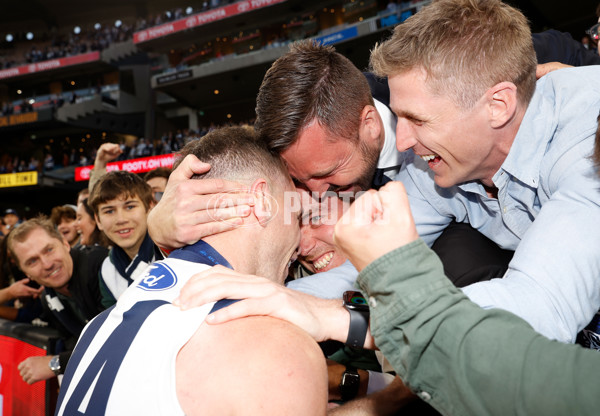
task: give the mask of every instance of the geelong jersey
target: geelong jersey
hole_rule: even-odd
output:
[[[57,406],[56,415],[184,415],[177,399],[175,377],[175,363],[178,352],[196,331],[213,307],[214,303],[183,311],[171,304],[191,276],[216,264],[231,267],[226,260],[207,243],[201,241],[195,244],[173,252],[169,258],[155,263],[122,294],[116,305],[100,314],[86,326],[77,344],[65,373]]]

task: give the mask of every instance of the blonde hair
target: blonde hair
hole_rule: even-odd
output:
[[[446,95],[459,106],[467,109],[472,107],[489,88],[505,80],[516,85],[519,100],[525,105],[529,102],[535,89],[535,73],[537,62],[527,18],[520,11],[498,0],[438,0],[423,8],[405,22],[396,26],[393,35],[381,44],[377,44],[371,53],[370,62],[372,71],[379,76],[391,76],[415,69],[424,69],[427,75],[427,84],[431,92],[437,95]]]

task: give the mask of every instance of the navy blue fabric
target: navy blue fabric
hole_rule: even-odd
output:
[[[201,240],[196,243],[176,250],[171,253],[169,257],[172,258],[180,259],[196,263],[211,265],[221,265],[233,269],[229,262],[211,246],[207,243]]]
[[[123,314],[123,320],[114,330],[104,343],[82,376],[65,406],[64,414],[71,415],[101,416],[106,414],[106,408],[109,396],[117,374],[127,352],[139,330],[148,316],[157,308],[168,303],[164,300],[141,301],[133,305],[131,309]],[[85,413],[81,413],[78,409],[97,377],[98,378],[91,396]],[[89,333],[90,341],[96,333],[102,322],[95,329],[94,333]],[[77,359],[78,364],[85,349]],[[89,346],[89,342],[83,345]],[[78,367],[73,364],[73,368]]]

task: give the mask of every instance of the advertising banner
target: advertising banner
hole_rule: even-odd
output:
[[[96,61],[100,59],[100,52],[98,51],[91,52],[57,59],[53,59],[6,69],[0,71],[0,79],[4,79],[54,69],[90,62]]]
[[[175,154],[167,154],[165,155],[161,155],[135,159],[113,162],[107,164],[107,171],[122,170],[128,171],[134,173],[143,173],[160,167],[171,168],[173,165],[175,158]],[[75,168],[75,181],[84,181],[89,180],[90,172],[93,168],[93,165],[82,167]]]
[[[0,174],[0,188],[10,187],[25,186],[38,185],[38,171],[27,171],[29,172],[24,172],[4,174]]]
[[[250,0],[248,1],[242,1],[185,17],[174,21],[156,26],[140,31],[134,33],[133,38],[134,44],[141,43],[165,36],[188,29],[244,13],[281,3],[286,0]]]

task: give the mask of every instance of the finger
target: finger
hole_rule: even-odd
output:
[[[181,182],[191,178],[195,174],[200,174],[205,173],[210,169],[210,165],[202,162],[195,156],[191,154],[185,157],[181,162],[177,168],[170,174],[168,184],[172,184]]]
[[[240,278],[236,276],[222,274],[211,276],[205,279],[198,279],[194,282],[189,282],[190,284],[186,291],[182,290],[180,297],[181,308],[184,310],[189,308],[224,299],[235,299],[262,298],[270,295],[275,291],[274,284],[270,282],[264,283],[261,279],[255,278]]]
[[[252,298],[239,301],[217,311],[207,316],[206,322],[210,324],[221,324],[232,320],[250,316],[272,316],[271,311],[267,308],[267,304],[264,299],[258,298]]]
[[[251,203],[254,199],[254,195],[250,192],[250,188],[246,185],[233,181],[218,179],[196,179],[186,181],[178,191],[180,194],[201,195],[208,195],[212,198],[221,198],[216,200],[216,202],[224,201],[227,202],[240,201],[243,203]]]

